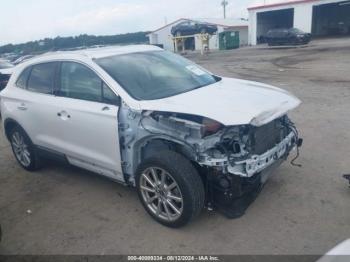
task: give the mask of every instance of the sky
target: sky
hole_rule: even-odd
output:
[[[222,0],[109,0],[0,0],[1,4],[0,29],[0,45],[11,43],[15,44],[34,40],[38,40],[48,37],[52,38],[58,36],[73,36],[81,34],[109,35],[141,31],[150,31],[160,27],[179,18],[219,18],[223,17],[223,10],[220,4]],[[229,3],[227,7],[227,17],[238,18],[243,17],[248,19],[247,7],[261,4],[287,1],[289,0],[227,0]]]

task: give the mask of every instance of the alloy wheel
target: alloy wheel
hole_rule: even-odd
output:
[[[16,157],[19,162],[25,167],[26,167],[30,166],[31,162],[31,155],[29,151],[28,146],[25,141],[25,138],[18,132],[14,132],[12,136],[12,141],[11,143]]]
[[[149,209],[158,217],[164,220],[169,221],[173,221],[177,219],[182,215],[183,209],[183,199],[181,191],[178,184],[175,180],[168,172],[161,168],[154,167],[150,167],[145,170],[141,175],[140,182],[140,188],[143,199]]]

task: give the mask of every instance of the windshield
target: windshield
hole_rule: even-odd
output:
[[[14,66],[12,64],[6,61],[0,61],[0,69],[12,68]]]
[[[305,33],[301,30],[296,28],[293,28],[289,30],[292,32],[298,34],[303,34]]]
[[[201,87],[215,83],[217,79],[206,71],[188,60],[182,57],[166,51],[154,51],[150,52],[133,53],[122,55],[117,55],[109,57],[97,59],[96,62],[130,94],[134,98],[138,100],[153,100],[168,97],[193,90]]]

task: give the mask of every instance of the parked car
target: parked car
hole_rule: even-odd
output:
[[[8,85],[1,94],[1,102],[3,129],[19,164],[29,172],[39,168],[44,156],[54,156],[71,164],[97,173],[129,186],[135,187],[145,209],[155,220],[169,227],[183,226],[198,215],[204,207],[216,208],[230,217],[240,217],[259,192],[269,176],[271,170],[279,165],[300,142],[296,128],[286,113],[301,104],[298,99],[286,91],[266,84],[217,76],[182,57],[154,46],[140,46],[106,48],[80,51],[55,53],[41,56],[20,64],[15,70]]]
[[[306,33],[296,28],[291,28],[289,29],[275,29],[269,30],[265,38],[265,40],[268,44],[269,46],[280,45],[291,45],[308,44],[311,40],[311,35],[310,33]]]
[[[334,247],[323,256],[316,261],[318,262],[347,262],[350,255],[350,239],[347,239],[345,240]]]
[[[35,56],[33,55],[24,55],[26,56],[22,56],[16,59],[13,63],[14,65],[18,65],[18,64],[23,62]]]
[[[14,66],[10,63],[4,60],[0,60],[0,91],[4,89],[5,88],[10,77],[12,73],[13,69]]]
[[[216,25],[206,23],[191,21],[185,21],[183,22],[176,24],[178,25],[173,26],[171,30],[171,34],[174,36],[181,36],[192,35],[202,33],[214,34],[218,30]]]

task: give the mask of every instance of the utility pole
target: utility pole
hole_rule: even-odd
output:
[[[223,6],[224,16],[224,20],[226,17],[226,6],[228,5],[228,1],[224,0],[221,2],[221,5]]]

